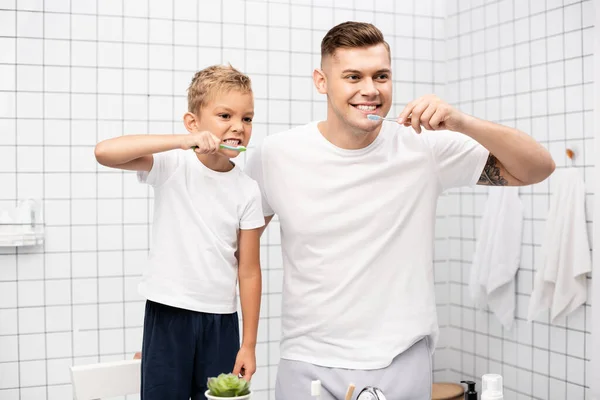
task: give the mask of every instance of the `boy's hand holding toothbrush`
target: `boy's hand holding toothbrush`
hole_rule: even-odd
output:
[[[241,152],[246,151],[246,147],[241,145],[235,146],[224,144],[219,138],[209,131],[202,131],[200,132],[194,132],[183,136],[181,147],[184,150],[192,149],[199,154],[212,154],[216,153],[221,149],[226,149]]]
[[[220,139],[212,133],[208,131],[202,131],[200,132],[193,132],[186,135],[182,135],[182,140],[181,147],[183,150],[194,149],[195,152],[199,154],[213,154],[219,151],[221,142],[221,139]]]
[[[397,119],[387,118],[383,118],[373,114],[366,117],[372,120],[393,120],[406,126],[412,126],[417,133],[421,133],[421,126],[428,130],[443,130],[460,131],[461,127],[464,123],[466,115],[458,110],[454,108],[438,97],[434,95],[425,95],[409,103],[400,114]]]

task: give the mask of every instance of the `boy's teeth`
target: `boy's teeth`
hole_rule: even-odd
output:
[[[364,111],[374,111],[376,108],[376,106],[358,105],[357,108]]]

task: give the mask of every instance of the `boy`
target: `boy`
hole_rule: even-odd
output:
[[[141,398],[145,400],[172,400],[203,399],[208,377],[231,372],[250,380],[256,368],[255,350],[261,295],[261,276],[259,254],[259,230],[264,224],[259,187],[231,161],[240,152],[221,148],[221,144],[247,146],[251,136],[254,104],[250,78],[229,66],[212,66],[196,73],[188,90],[188,111],[182,118],[189,135],[130,135],[103,141],[96,146],[95,155],[100,164],[115,168],[138,171],[138,180],[152,186],[155,194],[155,204],[151,246],[148,265],[139,287],[140,294],[147,298],[144,321]],[[243,320],[243,340],[240,348],[236,288],[238,278]]]

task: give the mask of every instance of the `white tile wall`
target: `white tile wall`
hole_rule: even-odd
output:
[[[269,134],[325,116],[325,99],[313,91],[310,75],[319,60],[319,41],[330,27],[346,20],[371,21],[381,28],[392,48],[395,87],[393,112],[399,113],[406,102],[431,91],[478,116],[524,129],[550,148],[560,168],[565,166],[564,150],[567,145],[578,153],[578,164],[588,181],[592,175],[592,1],[440,0],[310,1],[306,0],[256,1],[130,0],[126,1],[6,0],[0,6],[0,204],[13,204],[18,199],[31,196],[43,198],[48,238],[43,248],[0,250],[0,398],[70,399],[68,365],[127,358],[140,348],[143,304],[135,288],[147,253],[152,204],[151,193],[130,174],[98,166],[93,159],[93,146],[101,140],[122,134],[184,132],[179,119],[185,110],[185,90],[193,72],[210,64],[229,62],[251,75],[257,100],[253,144]],[[589,386],[590,310],[589,304],[557,326],[542,323],[526,324],[524,317],[552,180],[520,192],[527,209],[522,267],[518,275],[518,312],[515,332],[503,332],[490,315],[476,313],[464,291],[486,189],[454,192],[440,200],[436,233],[435,278],[441,336],[434,367],[436,381],[478,378],[486,371],[504,374],[508,398],[581,398]],[[261,247],[265,290],[257,349],[258,371],[252,384],[259,399],[272,398],[279,352],[282,264],[277,220],[272,222]]]
[[[569,147],[577,153],[575,165],[585,177],[587,188],[587,217],[591,243],[591,225],[593,218],[593,107],[591,95],[593,82],[593,59],[592,42],[594,30],[592,1],[535,0],[529,1],[504,0],[500,1],[453,0],[448,2],[447,37],[447,98],[465,112],[521,129],[531,134],[551,151],[559,169],[570,165],[564,151]],[[448,380],[479,379],[483,373],[501,373],[504,377],[505,399],[590,399],[591,371],[591,302],[556,324],[550,325],[547,315],[531,324],[526,321],[526,315],[535,270],[538,264],[545,218],[553,188],[553,177],[545,182],[519,190],[525,209],[525,218],[521,266],[517,275],[516,327],[506,332],[491,314],[477,312],[467,290],[469,271],[487,191],[483,188],[452,192],[448,201],[454,206],[447,210],[449,281],[449,322],[441,331],[448,346],[437,353],[435,363],[448,369],[439,374]]]
[[[348,20],[372,21],[382,29],[393,51],[395,74],[395,114],[414,97],[430,92],[443,93],[445,76],[444,59],[444,1],[436,0],[394,2],[390,0],[358,1],[259,0],[255,1],[133,0],[122,1],[76,0],[0,0],[0,205],[13,205],[17,199],[31,197],[43,199],[47,236],[45,245],[29,249],[0,248],[0,399],[63,400],[72,397],[68,369],[70,365],[131,357],[141,346],[143,305],[136,288],[147,252],[152,205],[151,192],[130,173],[107,169],[94,163],[93,148],[98,141],[123,134],[185,132],[180,119],[186,108],[185,90],[194,72],[213,63],[230,63],[251,75],[257,100],[253,143],[258,143],[266,135],[325,116],[326,100],[312,89],[311,72],[318,64],[321,38],[334,24]],[[275,220],[266,234],[261,250],[265,287],[257,351],[258,371],[253,381],[257,399],[272,398],[279,351],[282,266],[278,225]],[[438,243],[443,247],[446,238],[442,232]],[[443,251],[435,258],[445,264]]]

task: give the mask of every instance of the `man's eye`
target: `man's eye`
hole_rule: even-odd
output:
[[[379,75],[377,79],[381,80],[385,80],[389,79],[389,75],[387,74],[383,74]]]
[[[358,80],[359,78],[359,76],[357,75],[351,75],[347,76],[347,79],[352,80]]]

